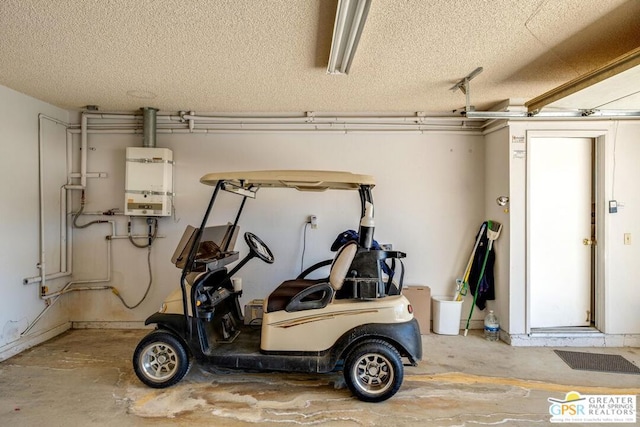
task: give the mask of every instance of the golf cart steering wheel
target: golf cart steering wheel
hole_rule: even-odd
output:
[[[244,237],[246,242],[249,247],[251,253],[259,258],[263,261],[269,264],[273,263],[275,259],[271,251],[263,241],[254,234],[249,232],[245,232]]]

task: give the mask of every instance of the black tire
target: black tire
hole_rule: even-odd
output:
[[[181,341],[172,334],[165,331],[153,331],[142,339],[136,348],[133,357],[133,365],[135,373],[142,382],[148,386],[155,388],[165,388],[173,385],[179,382],[188,372],[191,365],[188,353]]]
[[[390,398],[398,391],[403,381],[403,366],[401,356],[394,346],[383,340],[367,340],[357,345],[349,354],[346,359],[343,371],[347,386],[358,399],[368,402],[379,402]]]

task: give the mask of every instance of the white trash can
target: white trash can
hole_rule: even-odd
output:
[[[454,301],[452,296],[433,296],[432,300],[433,326],[433,332],[437,334],[450,335],[458,335],[460,330],[460,325],[462,306],[462,301]]]

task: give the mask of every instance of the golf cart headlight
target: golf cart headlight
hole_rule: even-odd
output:
[[[167,309],[167,304],[163,302],[160,307],[159,312],[160,313],[165,313],[165,312]]]

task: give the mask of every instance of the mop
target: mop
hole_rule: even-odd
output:
[[[486,222],[483,222],[479,232],[474,246],[469,259],[462,279],[456,279],[456,293],[453,301],[462,301],[464,295],[466,296],[468,288],[468,281],[475,254],[487,224]]]
[[[489,254],[491,251],[493,243],[499,237],[502,227],[500,223],[493,221],[487,221],[487,231],[488,245],[485,254],[480,273],[474,294],[473,302],[469,313],[464,332],[464,336],[468,336],[467,335],[469,328],[470,322],[473,312],[481,282],[484,276],[486,266]]]

